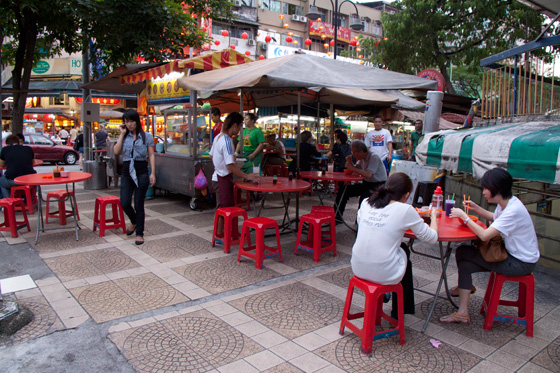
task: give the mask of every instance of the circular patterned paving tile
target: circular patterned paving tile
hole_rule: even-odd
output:
[[[116,249],[102,249],[83,253],[82,255],[88,260],[97,268],[105,273],[109,273],[140,266],[128,256]]]
[[[238,358],[243,350],[245,341],[242,334],[223,322],[212,318],[198,317],[178,317],[164,321],[165,328],[156,323],[141,327],[128,336],[124,343],[124,348],[131,362],[141,371],[166,371],[175,370],[206,371],[229,363]]]
[[[37,338],[46,335],[49,330],[54,326],[57,321],[57,317],[53,310],[46,304],[34,302],[20,302],[32,312],[34,317],[33,321],[18,331],[14,336],[14,344],[28,339]]]

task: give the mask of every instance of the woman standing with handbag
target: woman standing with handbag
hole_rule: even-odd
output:
[[[136,237],[135,244],[140,245],[144,243],[144,229],[145,215],[144,206],[145,196],[149,185],[152,186],[155,184],[155,167],[154,144],[153,138],[151,134],[144,132],[140,120],[139,114],[134,110],[131,109],[123,114],[123,125],[120,126],[121,133],[114,147],[114,153],[117,155],[123,153],[123,166],[120,197],[121,205],[131,222],[131,225],[127,227],[126,233],[128,237],[136,232]],[[134,209],[131,204],[133,193],[134,195]],[[148,174],[148,160],[152,172]]]
[[[486,242],[499,235],[503,237],[508,255],[505,260],[498,262],[489,262],[484,259],[478,249],[473,246],[464,245],[456,249],[456,260],[458,268],[458,286],[451,289],[451,296],[459,296],[459,309],[453,314],[440,318],[440,322],[447,322],[470,323],[470,317],[468,313],[468,305],[471,293],[477,291],[472,285],[472,273],[491,271],[509,276],[519,276],[528,275],[532,273],[540,256],[538,243],[532,220],[527,210],[521,201],[512,194],[513,178],[506,170],[495,168],[485,173],[481,180],[484,195],[489,203],[494,203],[498,205],[494,213],[486,210],[471,201],[464,201],[463,204],[483,218],[494,222],[486,229],[474,223],[462,209],[453,208],[449,217],[459,217],[478,236],[481,241]]]

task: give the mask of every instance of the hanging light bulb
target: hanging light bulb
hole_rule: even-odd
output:
[[[326,39],[326,35],[325,34],[321,34],[321,39],[324,39],[322,40]]]
[[[280,20],[282,20],[286,17],[285,16],[284,14],[280,14],[279,16]]]
[[[289,28],[289,24],[285,23],[284,22],[283,26],[286,30],[287,29]]]
[[[288,32],[288,36],[293,36],[293,32]]]
[[[329,44],[327,43],[325,43],[323,44],[324,48],[328,49],[329,48]]]
[[[299,44],[298,40],[293,40],[293,45],[296,46]]]

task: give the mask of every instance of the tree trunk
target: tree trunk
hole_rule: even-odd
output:
[[[439,66],[440,70],[441,73],[444,78],[446,85],[446,92],[450,94],[456,94],[456,92],[451,82],[449,75],[447,71],[447,67],[444,63],[442,66]]]
[[[23,133],[23,119],[28,92],[30,77],[33,66],[33,60],[37,37],[38,30],[37,21],[37,15],[28,9],[24,9],[23,14],[17,10],[15,18],[19,18],[18,23],[20,30],[14,68],[12,73],[14,105],[13,109],[11,129],[13,133]]]

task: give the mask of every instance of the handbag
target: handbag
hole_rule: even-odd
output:
[[[488,241],[482,241],[478,239],[475,244],[481,255],[485,261],[491,263],[500,262],[506,260],[508,256],[504,241],[501,235],[498,235],[492,238]]]

